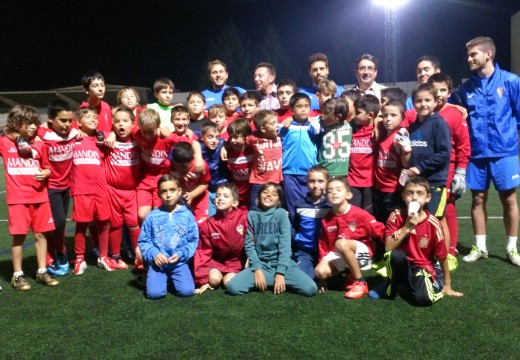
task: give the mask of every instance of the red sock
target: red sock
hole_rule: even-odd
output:
[[[98,236],[98,240],[99,252],[101,258],[108,256],[108,246],[109,238],[108,240],[109,234],[109,230],[108,221],[97,221]]]
[[[120,253],[121,244],[122,236],[122,227],[110,227],[109,234],[109,243],[112,256],[121,254]]]
[[[85,234],[89,224],[90,223],[78,222],[76,224],[74,239],[74,249],[76,256],[77,260],[79,258],[84,258],[85,250],[86,239]]]
[[[458,234],[458,227],[457,214],[455,204],[455,202],[449,202],[446,204],[445,213],[446,219],[450,235],[450,239],[449,254],[455,255],[455,250],[457,246]]]
[[[129,229],[129,235],[132,248],[132,250],[135,250],[136,246],[137,247],[139,235],[140,235],[140,228],[136,227],[138,228],[136,228],[132,230]]]

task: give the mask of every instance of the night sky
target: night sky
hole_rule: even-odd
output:
[[[0,28],[1,49],[0,56],[0,91],[40,90],[79,85],[81,76],[87,69],[97,69],[103,73],[108,84],[143,86],[151,87],[156,78],[167,76],[183,91],[196,89],[207,57],[207,45],[217,36],[226,23],[233,21],[250,41],[252,53],[261,40],[267,23],[272,23],[278,28],[283,47],[290,60],[292,69],[308,82],[306,59],[313,52],[325,52],[330,58],[330,78],[341,84],[354,83],[353,70],[355,59],[363,53],[371,53],[380,59],[379,82],[384,82],[384,9],[373,5],[371,0],[297,0],[158,1],[26,1],[2,1]],[[473,1],[469,0],[410,0],[399,12],[399,49],[398,81],[415,80],[415,64],[418,57],[429,53],[440,58],[444,71],[456,79],[468,76],[465,43],[473,37],[481,35],[491,36],[497,44],[497,61],[503,69],[510,69],[510,19],[520,8],[520,0]],[[251,62],[255,63],[265,60],[253,55]],[[253,88],[252,81],[246,84],[236,84],[248,88]],[[288,74],[278,74],[278,81]],[[230,69],[231,83],[234,70]]]

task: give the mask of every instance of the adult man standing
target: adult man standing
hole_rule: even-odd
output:
[[[269,63],[263,62],[256,65],[254,75],[254,83],[256,91],[261,95],[262,100],[260,103],[260,109],[265,110],[277,110],[280,106],[279,102],[277,98],[276,90],[277,90],[275,83],[276,77],[276,71],[273,65]]]
[[[356,62],[356,66],[355,75],[357,79],[357,85],[352,88],[357,89],[366,94],[370,94],[376,96],[379,100],[381,97],[381,90],[386,87],[377,83],[375,80],[376,79],[378,67],[377,68],[378,63],[377,59],[373,55],[367,54],[363,54]]]
[[[328,59],[326,55],[322,53],[313,53],[308,59],[309,75],[312,80],[312,85],[303,88],[299,91],[306,94],[311,98],[311,109],[315,110],[319,110],[319,102],[316,96],[318,89],[318,85],[320,81],[328,79],[329,73]],[[339,96],[344,90],[343,86],[336,84],[337,88],[336,96]]]
[[[226,83],[229,76],[226,64],[222,61],[217,59],[216,60],[210,61],[207,68],[208,73],[208,77],[212,85],[212,87],[202,91],[202,93],[205,97],[206,103],[206,109],[207,109],[214,104],[222,104],[222,95],[225,89],[229,87]],[[243,88],[235,86],[235,87],[241,94],[245,92]]]
[[[494,61],[496,50],[494,42],[490,37],[477,37],[466,44],[468,56],[467,60],[473,76],[461,86],[461,96],[463,105],[467,107],[469,115],[468,119],[471,147],[471,158],[467,168],[467,185],[472,193],[472,203],[471,214],[476,243],[469,254],[462,259],[467,262],[472,262],[489,256],[486,247],[486,230],[487,214],[486,205],[490,181],[492,180],[499,194],[503,209],[503,218],[507,239],[506,252],[512,264],[520,266],[520,256],[517,250],[517,241],[519,221],[519,213],[516,195],[516,188],[520,183],[520,169],[518,155],[519,146],[518,127],[520,123],[520,78],[516,75],[500,69]]]

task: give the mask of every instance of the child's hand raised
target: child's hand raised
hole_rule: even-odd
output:
[[[263,272],[261,269],[257,269],[259,270],[255,270],[254,275],[255,282],[255,286],[258,290],[263,291],[267,290],[267,286],[264,273]]]

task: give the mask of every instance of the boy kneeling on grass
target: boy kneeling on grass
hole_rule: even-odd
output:
[[[199,232],[194,216],[187,207],[178,203],[182,193],[178,180],[170,175],[164,175],[159,178],[157,185],[159,196],[162,202],[161,206],[153,210],[148,214],[143,223],[138,243],[144,262],[148,266],[146,284],[146,296],[150,299],[156,299],[163,298],[167,292],[168,277],[172,280],[176,295],[182,297],[193,296],[195,288],[194,281],[187,262],[193,257],[198,244]]]
[[[49,286],[57,286],[60,282],[47,272],[46,265],[47,242],[43,234],[55,229],[50,206],[47,188],[47,180],[51,172],[43,142],[33,143],[37,128],[40,123],[39,115],[34,108],[17,104],[8,114],[5,135],[0,136],[0,155],[3,159],[6,188],[6,202],[8,206],[8,212],[9,232],[12,237],[12,260],[14,272],[11,283],[15,289],[23,291],[31,289],[31,285],[26,278],[22,269],[23,249],[23,244],[30,227],[34,233],[36,255],[38,268],[36,276],[36,282]]]
[[[369,292],[369,297],[377,299],[382,298],[394,299],[398,292],[398,284],[404,284],[408,289],[410,302],[419,306],[429,306],[441,299],[444,295],[461,297],[462,293],[455,291],[451,288],[451,280],[447,255],[447,248],[439,220],[423,208],[430,201],[432,196],[428,181],[421,177],[411,177],[406,183],[402,193],[403,200],[408,208],[407,214],[398,209],[394,210],[390,216],[385,233],[385,257],[388,276],[388,280],[378,285]],[[440,262],[441,270],[435,265],[436,259]]]

